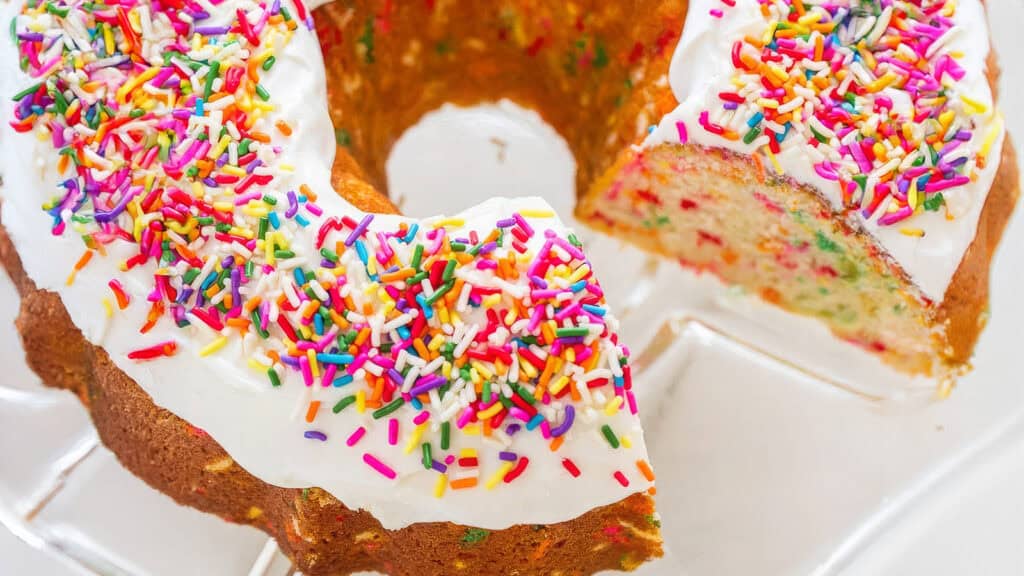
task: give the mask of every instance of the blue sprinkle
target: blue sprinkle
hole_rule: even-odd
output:
[[[305,276],[303,272],[300,268],[296,268],[293,273],[296,282],[298,287],[302,287],[306,284],[306,280]]]
[[[341,387],[347,385],[353,381],[353,375],[346,374],[342,376],[335,379],[332,384],[335,387]]]
[[[747,121],[747,125],[752,128],[758,124],[763,120],[764,116],[762,112],[758,111]]]
[[[320,336],[324,335],[324,324],[323,317],[319,314],[315,314],[313,318],[314,318],[314,329],[316,334]]]
[[[538,427],[542,423],[544,419],[542,415],[538,413],[526,424],[526,429],[531,431]]]
[[[301,214],[297,214],[294,218],[295,221],[300,224],[300,226],[304,227],[308,227],[309,225],[309,220],[302,215]]]
[[[426,319],[428,320],[432,318],[434,314],[431,307],[426,304],[425,299],[422,294],[417,294],[416,299],[417,302],[420,306],[424,313]]]
[[[357,251],[358,256],[362,262],[365,267],[368,263],[368,254],[365,245],[362,240],[356,240],[355,244]]]
[[[586,280],[581,280],[569,286],[572,292],[579,292],[586,288],[587,282]]]
[[[276,212],[271,212],[269,215],[269,219],[270,223],[275,230],[280,228],[280,221],[278,216]]]
[[[423,405],[421,401],[417,397],[413,397],[410,403],[415,410],[421,410],[423,409]]]
[[[595,315],[603,317],[606,313],[606,309],[600,306],[589,304],[585,304],[581,306],[585,310]]]
[[[612,378],[614,381],[614,385],[616,388],[620,388],[624,387],[624,378],[621,376],[616,376]]]
[[[419,224],[415,223],[410,226],[408,233],[403,239],[404,242],[408,244],[415,238],[417,233],[419,229]]]
[[[199,117],[204,116],[204,100],[201,98],[197,98],[195,105],[195,115]]]
[[[350,364],[354,361],[354,357],[350,354],[333,354],[321,353],[316,355],[318,361],[325,364]]]

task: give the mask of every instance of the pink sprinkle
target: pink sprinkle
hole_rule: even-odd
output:
[[[680,142],[680,143],[685,144],[688,142],[688,132],[685,123],[680,121],[675,124],[676,126]]]
[[[417,426],[422,424],[428,420],[431,413],[425,410],[420,412],[419,412],[413,421]]]
[[[709,13],[710,13],[710,15],[716,18],[722,18],[723,14],[722,10],[718,9],[711,9]]]
[[[463,412],[459,418],[457,422],[457,427],[460,429],[466,426],[475,415],[475,413],[471,407],[467,407]]]
[[[614,474],[615,479],[624,487],[629,487],[629,481],[621,471],[616,471]]]
[[[347,446],[351,447],[360,441],[367,431],[364,427],[360,426],[350,435],[346,441]]]
[[[381,462],[369,453],[364,453],[363,457],[363,461],[382,475],[389,479],[395,479],[397,475],[395,471]]]
[[[393,446],[397,445],[398,440],[399,424],[397,419],[391,418],[388,425],[388,440],[389,444]]]

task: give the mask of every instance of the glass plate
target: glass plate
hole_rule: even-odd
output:
[[[976,367],[946,402],[932,402],[933,385],[909,380],[880,367],[875,359],[834,341],[815,322],[791,319],[715,282],[646,256],[611,239],[580,229],[634,354],[648,443],[659,479],[657,500],[666,540],[666,558],[643,567],[639,574],[735,574],[1024,573],[1024,556],[1018,537],[1024,524],[1024,393],[1015,361],[1024,311],[1024,268],[1011,264],[1024,256],[1024,223],[1018,214],[1009,227],[994,265],[991,321],[977,349]],[[44,388],[26,366],[13,324],[18,298],[5,276],[0,282],[0,435],[0,524],[0,569],[11,574],[242,575],[283,576],[294,572],[273,541],[255,529],[233,525],[176,504],[130,475],[98,441],[84,410],[70,394]],[[416,215],[458,211],[487,196],[544,195],[564,217],[572,213],[573,160],[566,146],[536,115],[506,102],[469,109],[445,108],[428,116],[396,145],[388,164],[392,191],[406,213]],[[1003,61],[1003,106],[1012,135],[1024,139],[1024,111],[1013,103],[1024,88],[1024,40],[1015,25],[1024,20],[1024,2],[989,1],[995,43]]]

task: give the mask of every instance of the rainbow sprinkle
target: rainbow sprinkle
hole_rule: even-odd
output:
[[[730,57],[735,70],[731,88],[716,95],[722,106],[701,112],[698,122],[703,130],[729,140],[740,140],[763,153],[778,172],[782,171],[776,156],[790,146],[802,146],[820,177],[838,183],[844,205],[885,226],[899,223],[922,211],[938,211],[944,204],[943,191],[970,183],[976,169],[984,167],[990,146],[979,145],[989,135],[976,133],[979,118],[991,114],[989,108],[961,90],[965,71],[958,63],[959,54],[948,49],[951,38],[962,32],[955,22],[956,2],[949,0],[876,0],[850,3],[831,0],[756,0],[767,25],[761,37],[748,36],[734,43]]]
[[[281,144],[295,134],[288,122],[273,118],[273,96],[260,81],[292,36],[313,23],[299,2],[293,14],[277,0],[271,3],[184,0],[89,2],[78,0],[30,0],[14,25],[23,70],[37,82],[16,95],[15,130],[46,136],[57,151],[62,178],[58,194],[44,208],[52,218],[52,234],[79,233],[88,248],[68,279],[116,242],[137,248],[120,269],[153,271],[149,297],[132,299],[116,277],[107,283],[120,310],[136,305],[149,308],[142,335],[162,321],[174,322],[184,337],[198,339],[198,356],[213,356],[239,348],[246,350],[248,365],[277,388],[290,380],[342,393],[329,412],[310,401],[304,417],[307,424],[355,408],[367,426],[387,426],[388,445],[403,445],[406,453],[440,475],[434,493],[477,487],[483,465],[490,466],[486,488],[494,488],[529,473],[530,458],[513,450],[516,434],[539,434],[555,452],[580,419],[602,423],[622,411],[637,414],[627,349],[617,343],[616,324],[577,238],[535,229],[531,222],[554,216],[543,212],[511,213],[485,229],[463,230],[459,220],[412,222],[325,214],[308,186],[284,186],[292,170],[281,162]],[[472,448],[452,454],[454,434],[489,437],[507,448],[495,462],[483,463]],[[168,341],[130,352],[132,361],[159,360],[179,353],[179,343]],[[387,480],[397,479],[396,470],[367,450],[362,460]],[[359,425],[343,442],[355,449],[369,430]],[[295,240],[304,229],[315,235],[315,254]],[[622,448],[608,424],[601,431],[614,450]],[[304,438],[327,443],[327,434],[307,428]],[[582,473],[568,457],[561,462],[574,477]],[[620,471],[614,480],[629,485]]]

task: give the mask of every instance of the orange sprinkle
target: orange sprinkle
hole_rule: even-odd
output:
[[[550,451],[555,452],[561,447],[564,442],[565,436],[563,435],[557,437],[551,441],[550,446],[549,444]]]
[[[300,187],[300,191],[303,195],[307,197],[307,199],[314,202],[317,201],[318,197],[314,191],[306,184],[302,184]]]
[[[310,402],[305,418],[307,423],[312,423],[316,417],[321,404],[321,402],[315,400]]]
[[[450,483],[450,488],[454,490],[469,488],[477,486],[478,480],[476,477],[470,477],[468,478],[463,478],[455,480]]]
[[[288,123],[283,120],[279,120],[275,123],[275,127],[285,136],[292,136],[292,129]]]
[[[262,143],[270,143],[271,141],[270,137],[266,134],[261,132],[255,131],[249,132],[249,137],[254,140],[258,141]]]
[[[652,482],[656,479],[652,469],[646,461],[641,459],[636,462],[637,467],[641,473],[647,480]]]

